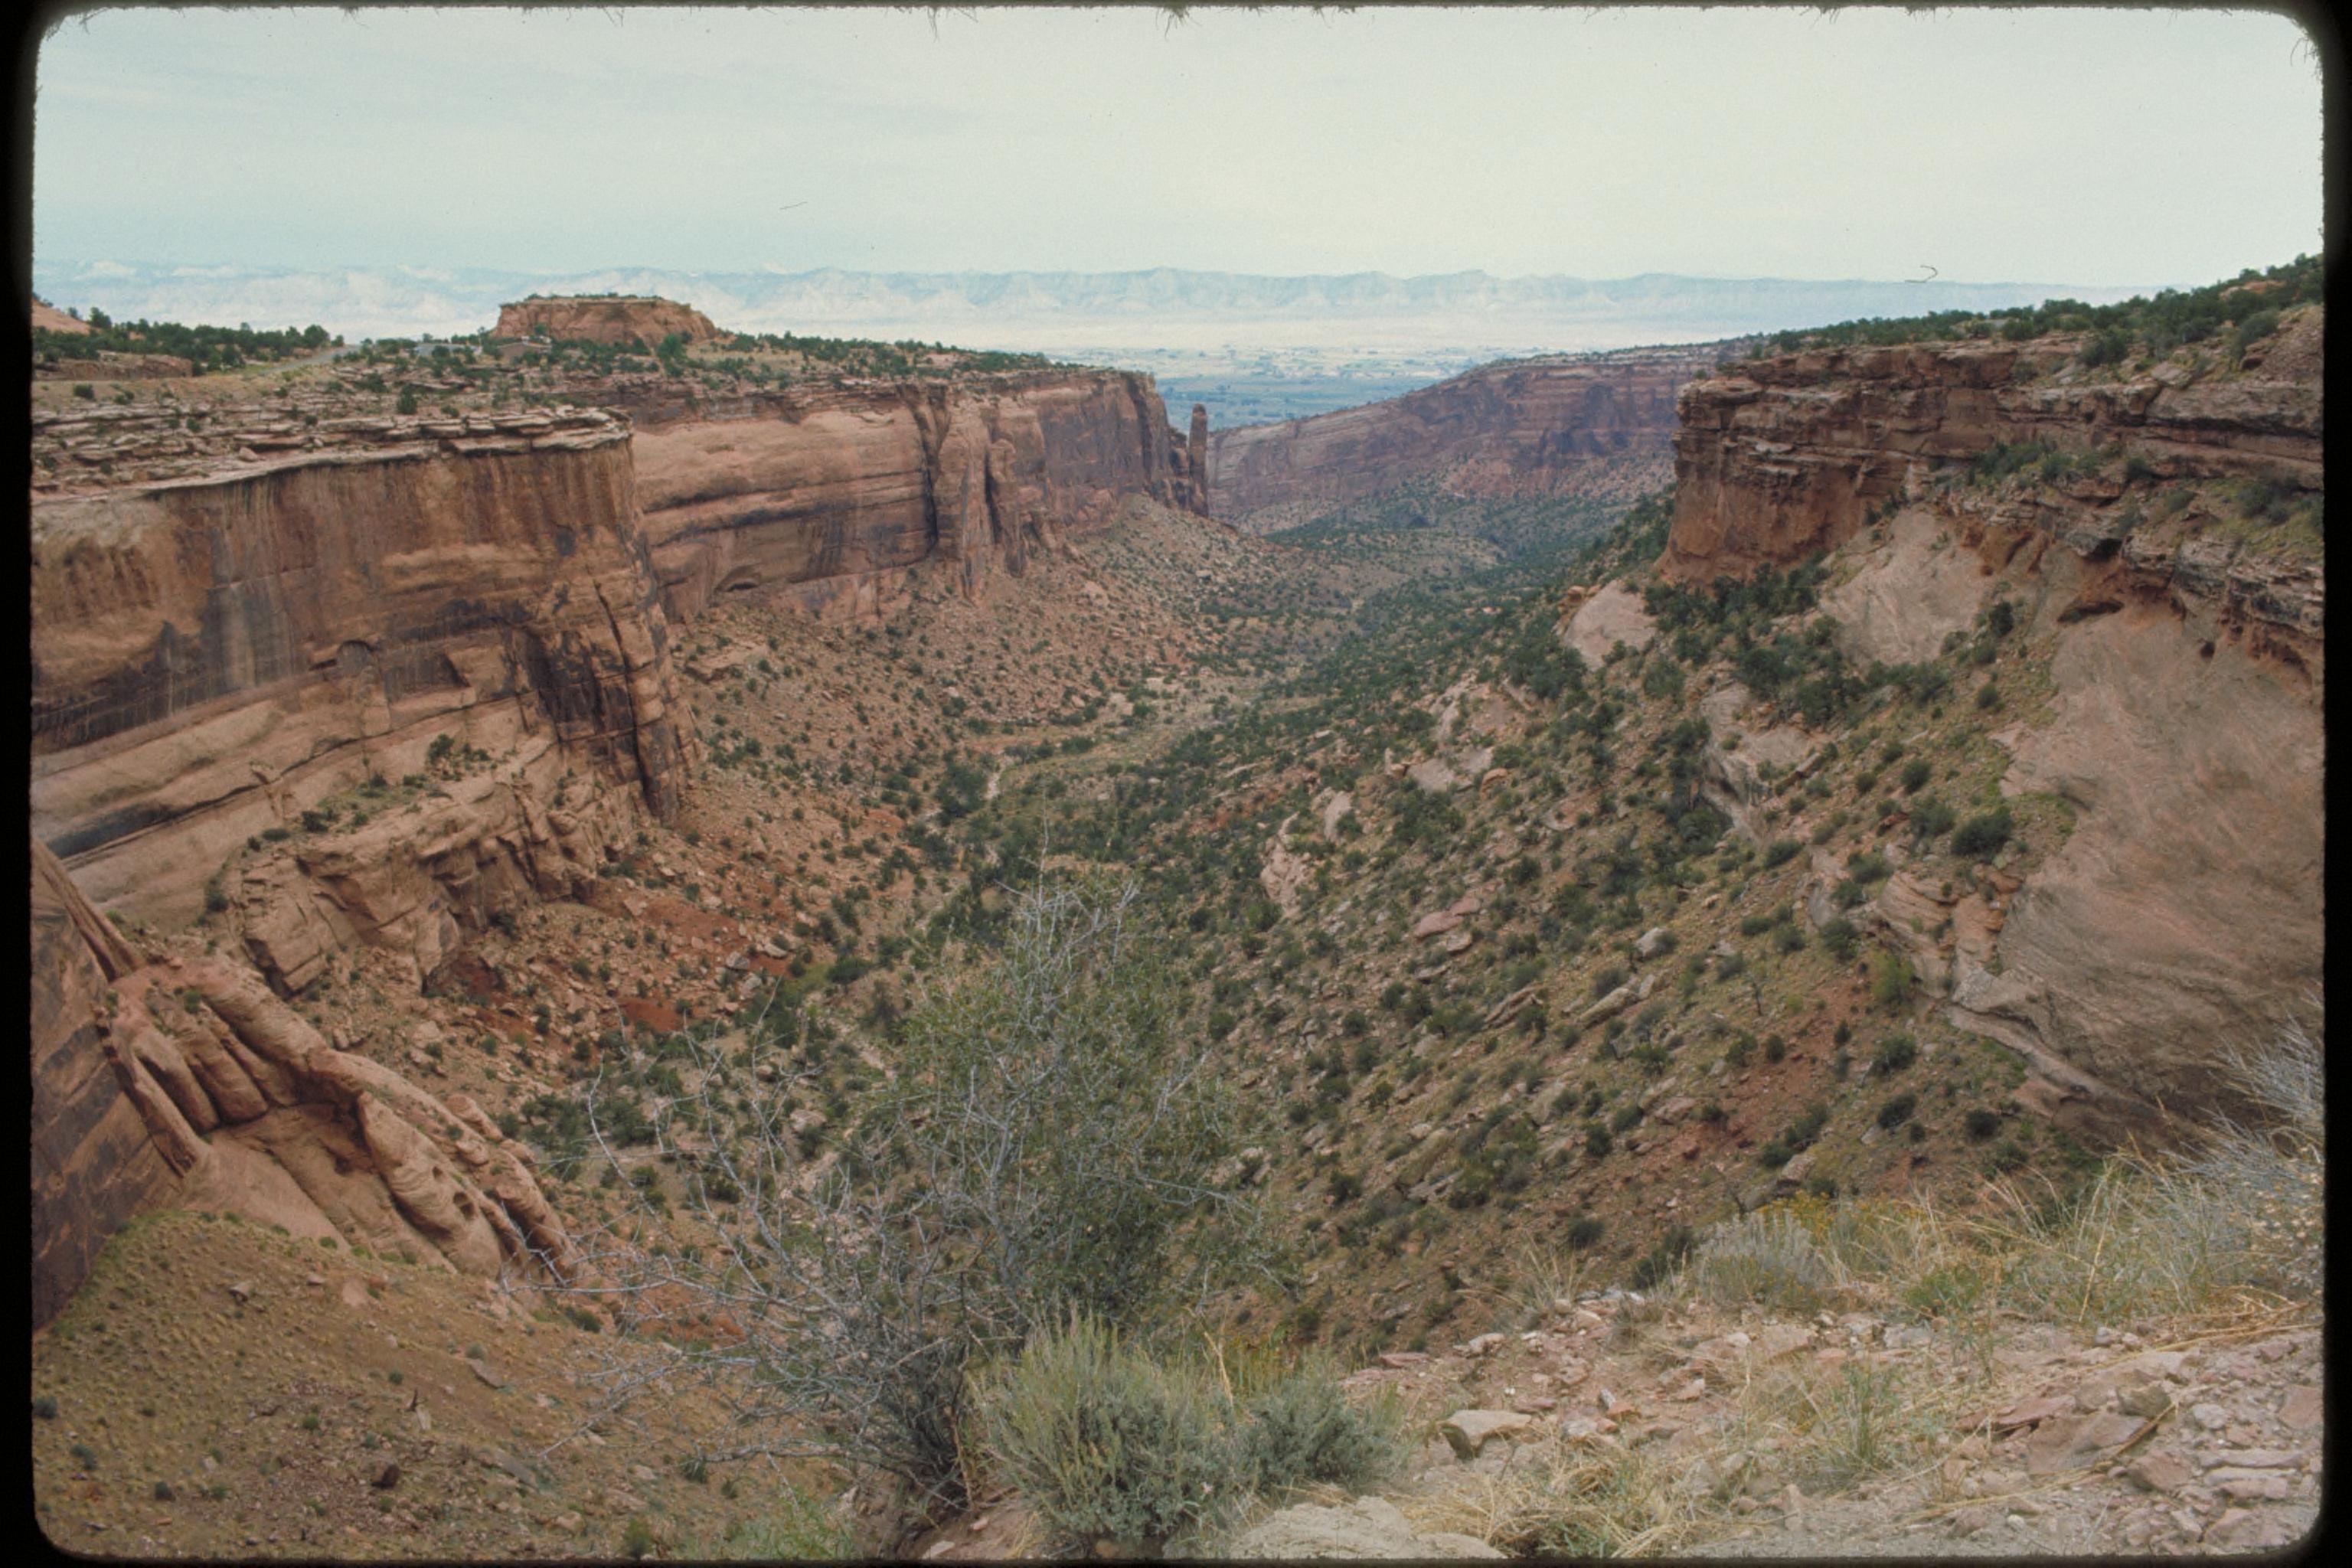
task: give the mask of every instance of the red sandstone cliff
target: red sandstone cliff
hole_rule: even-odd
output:
[[[234,906],[247,951],[281,986],[303,985],[331,949],[358,939],[401,948],[429,973],[468,929],[516,898],[573,891],[601,863],[603,845],[644,810],[667,817],[677,807],[686,759],[671,715],[666,633],[637,521],[625,425],[599,413],[457,421],[353,422],[331,446],[181,479],[36,500],[32,509],[33,826],[100,906],[155,919],[185,920],[207,895]],[[432,773],[431,793],[373,815],[361,799],[325,827],[306,825],[304,813],[369,781]],[[477,763],[434,769],[436,744]]]
[[[1724,348],[1710,346],[1632,351],[1493,364],[1390,400],[1300,420],[1218,431],[1208,437],[1208,478],[1217,516],[1278,527],[1304,519],[1303,509],[1334,505],[1432,474],[1468,493],[1553,493],[1573,489],[1605,459],[1614,481],[1639,489],[1663,484],[1669,470],[1677,392],[1688,379],[1711,373]]]
[[[2200,375],[2174,362],[2118,380],[2071,376],[2063,369],[2079,344],[2074,339],[1815,351],[1749,362],[1683,388],[1676,448],[1676,511],[1663,569],[1684,578],[1789,563],[1852,537],[1873,508],[1916,495],[1934,475],[1964,465],[1999,444],[2042,442],[2074,452],[2125,442],[2165,479],[2277,474],[2298,487],[2317,489],[2322,468],[2322,395],[2315,350],[2287,332],[2270,355],[2299,371]]]
[[[468,1101],[439,1102],[357,1052],[331,1047],[271,994],[301,991],[354,943],[392,950],[425,979],[495,914],[531,899],[584,895],[639,813],[672,814],[687,784],[687,738],[673,710],[664,600],[690,616],[716,593],[775,588],[817,606],[870,599],[925,561],[951,563],[969,590],[1109,521],[1131,494],[1183,504],[1199,480],[1147,377],[1077,373],[813,389],[716,402],[670,377],[613,378],[611,402],[645,420],[574,410],[427,419],[320,417],[319,410],[232,408],[201,430],[159,408],[51,412],[35,429],[45,482],[32,507],[34,1265],[37,1316],[63,1304],[107,1233],[144,1207],[194,1204],[491,1273],[509,1260],[561,1258],[567,1243],[519,1153]],[[175,925],[208,908],[250,960],[156,964],[121,940],[100,909]]]
[[[688,306],[653,297],[551,297],[502,304],[494,336],[517,339],[542,335],[559,342],[586,342],[654,348],[673,332],[691,342],[712,341],[725,335],[707,316]]]
[[[1853,917],[1875,926],[1946,998],[1951,1021],[2019,1048],[2047,1078],[2092,1102],[2189,1109],[2209,1100],[2221,1054],[2259,1046],[2283,1016],[2316,1001],[2324,960],[2324,579],[2311,511],[2322,488],[2320,311],[2302,310],[2241,371],[2176,359],[2143,374],[2098,377],[2072,365],[2073,341],[1815,352],[1755,362],[1684,390],[1674,520],[1661,571],[1696,582],[1836,551],[1822,603],[1850,658],[1894,664],[1931,658],[1996,597],[2007,598],[2046,665],[2050,689],[1994,738],[2010,755],[1998,797],[2063,803],[2065,829],[2027,876],[1938,886],[1900,871]],[[2000,444],[2042,443],[2061,456],[1998,479],[1970,475],[1970,462]],[[1815,851],[1815,918],[1826,919],[1843,865]]]

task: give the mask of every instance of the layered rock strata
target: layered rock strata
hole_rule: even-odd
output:
[[[678,805],[687,757],[671,710],[666,627],[636,520],[625,424],[586,412],[443,434],[416,425],[181,479],[35,501],[32,510],[32,826],[100,907],[167,921],[192,917],[205,900],[236,906],[248,950],[281,986],[301,986],[331,947],[356,938],[400,946],[428,973],[457,937],[513,897],[570,892],[601,863],[601,846],[645,811],[666,818]],[[369,783],[415,778],[414,797],[373,813],[362,800],[324,822],[320,804]],[[245,847],[284,845],[239,865],[228,886],[224,868]]]
[[[1491,364],[1400,397],[1299,420],[1218,431],[1208,437],[1208,474],[1218,516],[1258,531],[1304,520],[1303,510],[1329,507],[1433,475],[1465,493],[1561,493],[1604,471],[1619,487],[1655,488],[1670,472],[1677,395],[1686,381],[1711,374],[1726,347],[1714,345],[1620,352]]]
[[[1747,362],[1682,389],[1675,449],[1675,512],[1662,570],[1686,579],[1788,563],[1853,537],[1874,510],[1922,494],[1929,482],[2000,446],[2042,443],[2070,453],[2125,444],[2165,480],[2269,475],[2312,491],[2321,488],[2323,392],[2316,358],[2320,321],[2310,312],[2272,349],[2272,373],[2256,364],[2244,374],[2202,374],[2171,361],[2123,379],[2097,379],[2062,370],[2081,347],[2075,338],[1812,351]],[[2082,514],[2120,493],[2094,484],[2073,498],[2070,542],[2112,549],[2122,538],[2111,531],[2081,533]]]
[[[2324,954],[2324,580],[2315,552],[2250,524],[2231,479],[2256,479],[2278,497],[2318,497],[2323,483],[2317,311],[2293,317],[2260,366],[2200,378],[2179,363],[2104,382],[2064,373],[2074,343],[1948,344],[1784,355],[1685,389],[1674,522],[1661,571],[1688,581],[1742,574],[1838,547],[1823,602],[1850,658],[1898,664],[1932,658],[1996,597],[2007,598],[2048,673],[2050,693],[1994,738],[2011,755],[1999,794],[2018,805],[2054,802],[2061,822],[2022,877],[1995,868],[1972,887],[1897,875],[1855,916],[1907,954],[1958,1024],[2011,1044],[2069,1095],[2123,1112],[2210,1105],[2229,1051],[2257,1049],[2284,1016],[2316,1005]],[[1999,446],[2029,444],[2102,458],[1994,483],[1969,483],[1966,465]],[[1813,879],[1817,921],[1842,870],[1832,858]]]
[[[632,416],[643,522],[668,614],[685,619],[723,595],[773,593],[821,614],[870,614],[904,591],[908,570],[931,562],[950,567],[964,592],[977,595],[993,573],[1021,573],[1034,550],[1055,550],[1109,525],[1124,498],[1139,494],[1180,508],[1198,502],[1202,482],[1148,375],[1114,372],[1055,372],[698,395],[675,382],[652,378],[602,388],[599,397]]]
[[[53,855],[34,842],[31,883],[32,1037],[32,1284],[35,1322],[46,1321],[69,1299],[107,1236],[144,1208],[175,1206],[237,1213],[305,1238],[326,1238],[478,1276],[565,1270],[572,1262],[571,1241],[531,1173],[530,1156],[463,1095],[442,1101],[368,1057],[331,1045],[242,965],[215,961],[151,963],[93,909]]]

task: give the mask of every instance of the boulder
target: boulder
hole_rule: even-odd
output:
[[[1278,1510],[1244,1531],[1233,1542],[1233,1555],[1242,1559],[1279,1560],[1316,1559],[1364,1560],[1500,1559],[1507,1554],[1473,1537],[1451,1532],[1417,1532],[1396,1507],[1382,1498],[1363,1497],[1334,1508],[1304,1503]]]

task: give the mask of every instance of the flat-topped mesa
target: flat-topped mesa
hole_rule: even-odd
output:
[[[335,948],[361,940],[405,952],[428,975],[470,931],[522,900],[578,890],[643,812],[667,818],[680,802],[688,743],[672,719],[666,627],[637,524],[626,423],[599,412],[523,416],[501,430],[457,420],[342,429],[331,443],[177,479],[34,500],[31,514],[33,827],[100,908],[173,922],[210,907],[231,916],[248,952],[283,989],[306,985]]]
[[[712,395],[670,377],[614,378],[594,395],[630,413],[645,531],[669,615],[684,619],[723,595],[772,593],[821,615],[872,616],[906,591],[910,571],[929,562],[951,566],[961,591],[977,596],[995,573],[1021,574],[1034,550],[1055,551],[1109,526],[1129,497],[1192,507],[1201,487],[1150,376],[1103,369],[964,374],[944,380],[866,381]]]
[[[515,339],[541,336],[559,342],[582,342],[654,348],[673,333],[691,343],[714,341],[726,335],[704,314],[689,306],[651,296],[557,296],[533,298],[501,305],[494,336]]]
[[[1223,429],[1207,437],[1208,471],[1218,515],[1257,531],[1303,521],[1311,510],[1360,499],[1410,480],[1433,476],[1465,494],[1566,494],[1604,478],[1615,496],[1627,497],[1663,483],[1670,469],[1677,393],[1687,380],[1712,373],[1726,345],[1708,344],[1515,361],[1488,365],[1390,400],[1285,423]]]

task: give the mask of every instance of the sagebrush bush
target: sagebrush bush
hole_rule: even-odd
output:
[[[1246,1421],[1238,1433],[1238,1469],[1248,1484],[1263,1493],[1300,1485],[1331,1484],[1360,1491],[1391,1470],[1402,1458],[1399,1414],[1392,1403],[1363,1410],[1348,1404],[1330,1368],[1317,1361],[1295,1369],[1246,1403]]]
[[[1098,1542],[1160,1542],[1199,1530],[1226,1505],[1239,1478],[1223,1397],[1196,1369],[1161,1363],[1090,1318],[1034,1338],[1015,1363],[983,1387],[980,1403],[989,1452],[1057,1543],[1083,1547]]]

